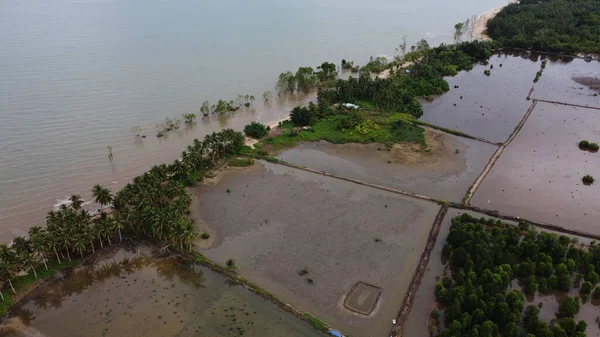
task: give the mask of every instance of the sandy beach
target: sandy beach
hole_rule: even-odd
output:
[[[490,40],[490,37],[484,33],[487,28],[487,22],[498,14],[502,9],[510,4],[519,2],[516,0],[510,0],[505,4],[497,8],[490,10],[479,16],[477,18],[474,24],[472,35],[473,38],[483,40]]]

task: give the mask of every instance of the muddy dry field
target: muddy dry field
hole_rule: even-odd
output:
[[[242,171],[223,172],[218,182],[196,188],[196,205],[201,224],[210,228],[215,238],[211,247],[201,252],[216,263],[223,264],[230,258],[235,260],[240,274],[287,302],[321,319],[335,328],[355,336],[386,336],[397,314],[423,250],[434,219],[440,208],[437,204],[410,198],[352,183],[276,164],[257,162],[254,166]],[[369,291],[349,300],[351,306],[357,302],[361,309],[369,309],[363,302],[377,297],[370,291],[380,289],[381,295],[371,315],[367,316],[352,312],[344,306],[345,295],[359,282],[365,283],[361,287]]]
[[[600,216],[600,184],[597,182],[590,186],[585,186],[582,182],[582,176],[589,174],[600,179],[600,153],[592,153],[578,149],[578,142],[585,139],[591,142],[600,142],[600,115],[597,110],[538,102],[533,112],[515,139],[506,149],[476,192],[472,201],[473,205],[489,209],[495,209],[508,214],[596,234],[600,234],[598,223]]]
[[[460,202],[472,183],[482,171],[497,148],[495,145],[447,134],[431,129],[426,129],[426,137],[429,151],[425,151],[418,145],[397,144],[389,151],[381,144],[347,144],[337,145],[325,142],[303,143],[280,154],[279,158],[288,162],[348,178],[450,201]]]
[[[316,336],[323,336],[311,327],[290,314],[277,309],[270,303],[239,286],[231,285],[222,277],[205,268],[174,258],[152,258],[153,251],[148,247],[142,246],[130,250],[120,249],[108,254],[96,264],[78,268],[70,273],[45,284],[33,292],[12,311],[11,317],[0,326],[0,336],[61,337],[143,336],[148,337],[181,336]]]
[[[462,214],[467,213],[476,218],[491,218],[481,213],[450,208],[443,220],[423,278],[417,292],[409,315],[404,326],[402,337],[430,337],[430,314],[433,309],[444,310],[436,303],[434,293],[435,285],[444,276],[450,273],[441,254],[451,227],[451,219]],[[547,295],[542,295],[538,292],[535,297],[527,295],[525,305],[537,305],[541,302],[543,303],[540,313],[540,318],[548,322],[555,318],[560,302],[567,296],[559,292]],[[600,336],[599,310],[600,300],[592,300],[582,305],[580,311],[575,317],[575,321],[584,320],[588,323],[587,336]],[[585,238],[577,237],[579,245],[589,245],[592,240]],[[573,296],[579,295],[578,288],[572,288],[568,295]],[[512,287],[522,289],[524,285],[515,280]],[[538,231],[544,231],[560,235],[564,234],[539,228]],[[501,220],[507,224],[518,225],[514,222]],[[440,324],[439,329],[443,328]]]
[[[431,124],[460,131],[467,134],[494,142],[505,142],[508,137],[527,111],[531,104],[526,98],[533,84],[533,80],[540,67],[540,61],[533,62],[530,58],[526,57],[499,54],[491,57],[488,65],[475,65],[471,71],[464,71],[453,77],[446,78],[450,86],[450,91],[436,98],[431,102],[422,101],[422,105],[424,113],[420,119]],[[484,75],[484,70],[490,70],[491,76]]]
[[[600,107],[600,63],[596,61],[588,62],[581,59],[574,59],[570,60],[550,60],[539,81],[535,85],[531,98],[593,107]]]

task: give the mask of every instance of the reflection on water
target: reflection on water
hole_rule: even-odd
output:
[[[277,309],[269,303],[241,287],[235,285],[205,268],[176,257],[153,257],[152,250],[146,247],[136,247],[129,249],[118,249],[102,260],[86,266],[77,268],[55,278],[33,292],[13,310],[5,324],[5,335],[14,336],[128,336],[210,336],[319,336],[317,332],[291,315]]]

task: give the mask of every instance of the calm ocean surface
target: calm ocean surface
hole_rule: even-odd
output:
[[[91,185],[101,183],[116,191],[151,165],[174,160],[193,139],[224,127],[241,128],[252,119],[264,122],[284,117],[292,107],[307,100],[305,96],[264,105],[260,103],[229,118],[200,119],[195,127],[172,132],[164,139],[156,139],[154,125],[187,112],[197,112],[203,100],[233,99],[239,94],[252,94],[259,98],[265,90],[271,90],[279,73],[306,65],[314,67],[325,60],[339,64],[342,58],[364,64],[372,54],[394,56],[394,49],[407,34],[409,45],[424,37],[433,45],[452,41],[453,24],[501,5],[505,0],[466,0],[455,2],[436,0],[289,0],[285,1],[265,0],[169,0],[0,0],[0,241],[26,232],[29,227],[42,224],[46,212],[75,192],[89,200]],[[142,126],[146,139],[137,141],[129,130],[134,125]],[[107,145],[113,146],[114,161],[107,160]]]

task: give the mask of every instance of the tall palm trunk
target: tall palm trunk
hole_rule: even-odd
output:
[[[66,249],[68,260],[71,261],[69,250],[68,248]]]
[[[0,296],[2,300],[3,301],[4,301],[4,297],[1,291],[0,292]]]
[[[90,243],[93,254],[95,254],[95,251],[93,241]]]
[[[99,239],[101,245],[101,249],[103,249],[103,242],[100,236]]]
[[[112,245],[109,234],[107,237],[107,238],[109,245]]]
[[[119,233],[120,242],[122,242],[122,237],[120,228],[118,228],[118,235]]]
[[[57,258],[59,265],[61,262],[61,261],[59,257],[59,255],[55,247],[54,252],[55,250],[55,254]]]
[[[42,259],[44,263],[46,271],[47,269],[48,271],[48,268],[45,256],[46,255],[42,254]]]
[[[29,264],[31,269],[33,270],[35,278],[37,279],[37,273],[35,269],[31,263]]]
[[[9,284],[14,294],[16,294],[16,292],[12,284],[12,282],[10,278],[8,279],[9,283]]]

